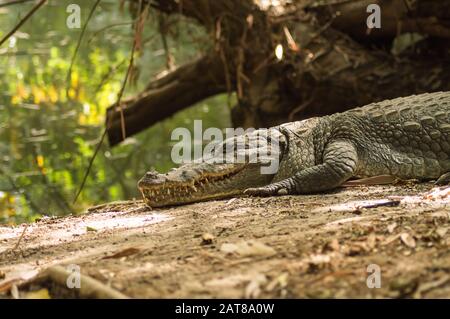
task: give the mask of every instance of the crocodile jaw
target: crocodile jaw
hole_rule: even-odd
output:
[[[274,175],[264,174],[260,174],[260,165],[254,164],[203,164],[186,164],[166,174],[160,174],[156,172],[149,172],[137,183],[139,188],[147,205],[151,207],[158,207],[179,205],[213,199],[218,199],[230,197],[242,194],[244,190],[250,187],[256,187],[267,185],[272,179]]]

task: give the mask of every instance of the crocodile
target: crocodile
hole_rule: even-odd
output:
[[[208,200],[247,195],[254,196],[267,196],[317,193],[335,189],[350,179],[389,175],[402,179],[415,179],[421,181],[434,180],[438,184],[448,184],[450,180],[450,92],[426,93],[376,102],[340,113],[287,123],[270,128],[257,130],[241,136],[234,136],[225,140],[217,149],[223,151],[243,138],[246,144],[245,151],[251,153],[258,152],[262,143],[247,143],[252,140],[269,142],[277,140],[278,147],[271,148],[267,155],[252,161],[248,160],[240,162],[200,161],[187,163],[164,174],[150,170],[137,184],[147,205],[151,207],[178,205]],[[278,169],[270,173],[262,173],[261,167],[267,167],[268,161],[279,160]],[[210,159],[219,153],[206,156]]]

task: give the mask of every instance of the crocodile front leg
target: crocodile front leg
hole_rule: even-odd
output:
[[[434,183],[437,185],[449,185],[450,183],[450,172],[447,172],[439,177],[438,180]]]
[[[323,163],[315,166],[304,169],[297,173],[292,177],[283,180],[260,188],[250,188],[244,191],[244,194],[256,196],[266,196],[310,193],[323,191],[332,189],[340,185],[353,176],[356,170],[358,158],[356,150],[352,143],[344,140],[339,140],[331,143],[325,148],[323,158]],[[295,159],[286,159],[290,161]]]

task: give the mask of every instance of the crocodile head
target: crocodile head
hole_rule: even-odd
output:
[[[270,183],[276,172],[264,172],[263,167],[267,168],[271,161],[280,160],[283,144],[262,156],[250,160],[249,155],[244,162],[230,163],[225,160],[220,163],[211,160],[214,156],[210,157],[208,161],[203,161],[199,163],[191,163],[185,164],[164,174],[153,171],[147,173],[137,184],[147,205],[151,207],[157,207],[179,205],[213,199],[225,198],[242,194],[245,189],[252,187],[260,187]],[[247,142],[258,139],[260,143],[253,143],[243,148],[246,154],[254,154],[261,151],[262,139],[267,142],[267,137],[257,137],[253,134],[245,137],[236,137],[228,139],[219,145],[218,150],[223,150],[232,143],[242,138]],[[278,138],[283,135],[279,134]],[[233,155],[236,155],[236,150]]]

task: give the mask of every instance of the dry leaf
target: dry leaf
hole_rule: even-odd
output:
[[[204,245],[209,245],[213,243],[213,241],[215,238],[212,234],[208,233],[204,233],[202,236],[202,240],[201,244]]]
[[[282,274],[276,277],[266,286],[265,290],[269,292],[273,291],[278,285],[280,288],[284,288],[286,287],[288,282],[288,278],[289,274],[287,273],[282,273]]]
[[[446,227],[440,227],[436,229],[436,233],[442,238],[445,236],[448,230],[448,228]]]
[[[373,233],[369,234],[369,235],[367,239],[367,245],[369,249],[371,249],[375,248],[376,244],[376,235]]]
[[[230,254],[235,253],[241,256],[273,256],[277,252],[271,247],[257,241],[246,241],[242,242],[236,244],[226,243],[221,246],[220,250],[226,254]]]
[[[416,242],[415,240],[410,234],[406,233],[402,233],[400,236],[401,241],[407,246],[411,248],[415,248],[416,246]]]
[[[141,251],[141,249],[139,249],[131,247],[118,252],[110,256],[103,257],[103,259],[109,259],[126,257],[137,253]]]
[[[395,222],[387,226],[387,229],[389,233],[393,233],[393,232],[397,226],[397,223]]]
[[[400,234],[395,234],[397,235],[393,235],[387,238],[382,244],[383,245],[388,245],[395,241],[396,240],[400,237]]]
[[[266,284],[267,280],[266,276],[262,274],[256,274],[255,276],[249,283],[246,287],[245,292],[245,298],[258,298],[261,292],[261,285]]]
[[[10,291],[11,295],[13,299],[20,299],[20,296],[18,288],[16,284],[12,284]]]

